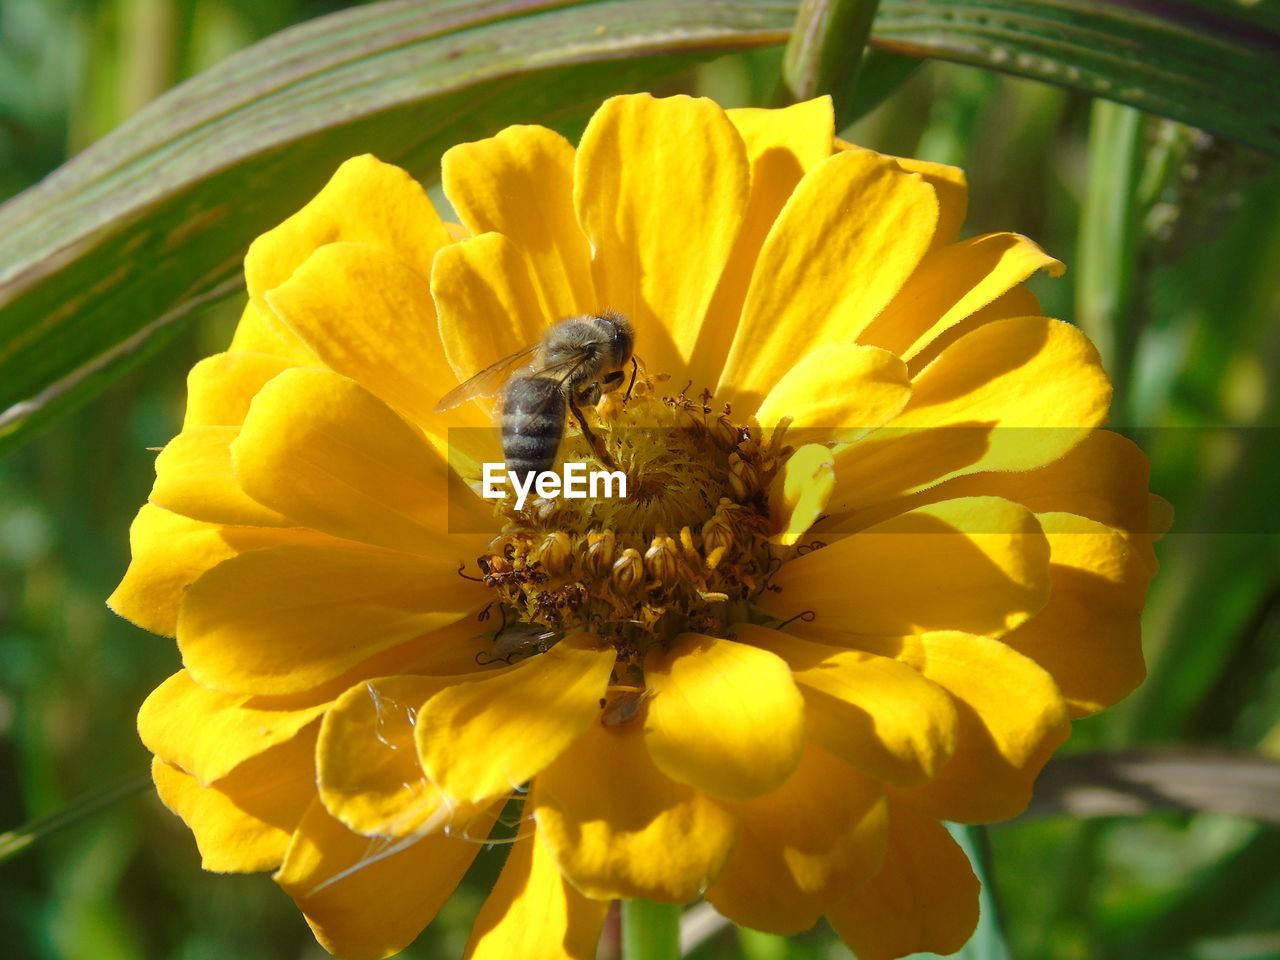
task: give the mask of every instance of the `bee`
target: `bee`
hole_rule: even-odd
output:
[[[614,468],[583,416],[580,405],[597,403],[605,386],[620,385],[628,362],[632,364],[631,385],[635,382],[637,364],[632,354],[634,335],[629,321],[620,313],[608,310],[564,319],[550,326],[539,340],[483,370],[444,396],[436,406],[436,412],[447,411],[470,399],[502,393],[502,446],[507,469],[520,477],[549,470],[554,463],[563,436],[567,412],[572,412],[581,430],[601,461]]]

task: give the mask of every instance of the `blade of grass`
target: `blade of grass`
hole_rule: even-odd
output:
[[[1133,108],[1096,99],[1092,106],[1088,148],[1088,172],[1077,248],[1075,319],[1098,348],[1113,384],[1112,423],[1128,424],[1127,401],[1135,347],[1141,328],[1136,292],[1139,255],[1138,235],[1139,213],[1137,204],[1142,140],[1142,114]]]
[[[10,859],[40,841],[82,821],[110,807],[121,800],[142,792],[150,787],[152,781],[149,771],[130,775],[113,784],[80,798],[58,811],[35,819],[13,830],[0,834],[0,862]]]

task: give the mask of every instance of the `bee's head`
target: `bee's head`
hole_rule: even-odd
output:
[[[611,310],[605,310],[595,315],[607,337],[606,346],[611,368],[621,368],[631,360],[634,342],[634,334],[629,320],[619,312]]]

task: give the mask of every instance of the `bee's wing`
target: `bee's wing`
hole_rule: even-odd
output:
[[[473,376],[445,395],[435,407],[435,413],[441,413],[454,408],[469,400],[479,397],[492,396],[500,392],[514,371],[526,363],[539,345],[534,343],[496,362]]]
[[[587,356],[583,354],[575,354],[552,364],[531,368],[525,376],[530,379],[550,380],[555,382],[559,389],[586,362]],[[548,393],[543,402],[536,408],[526,412],[526,419],[533,419],[541,416],[548,406],[559,394],[558,390]]]

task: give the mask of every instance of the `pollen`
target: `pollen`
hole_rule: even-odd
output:
[[[557,637],[583,630],[618,648],[620,668],[633,673],[654,644],[668,644],[679,634],[690,631],[721,637],[730,636],[730,624],[745,618],[748,602],[767,587],[768,573],[775,564],[767,538],[769,485],[791,451],[776,436],[764,440],[758,427],[737,421],[727,403],[717,409],[709,391],[697,397],[659,395],[651,379],[642,378],[625,402],[615,393],[606,394],[594,411],[595,450],[579,435],[565,439],[565,460],[599,458],[626,473],[626,497],[533,502],[517,512],[508,500],[503,509],[504,527],[478,562],[485,582],[495,591],[507,624],[536,624]],[[621,723],[643,711],[624,709],[609,712],[611,724]]]

